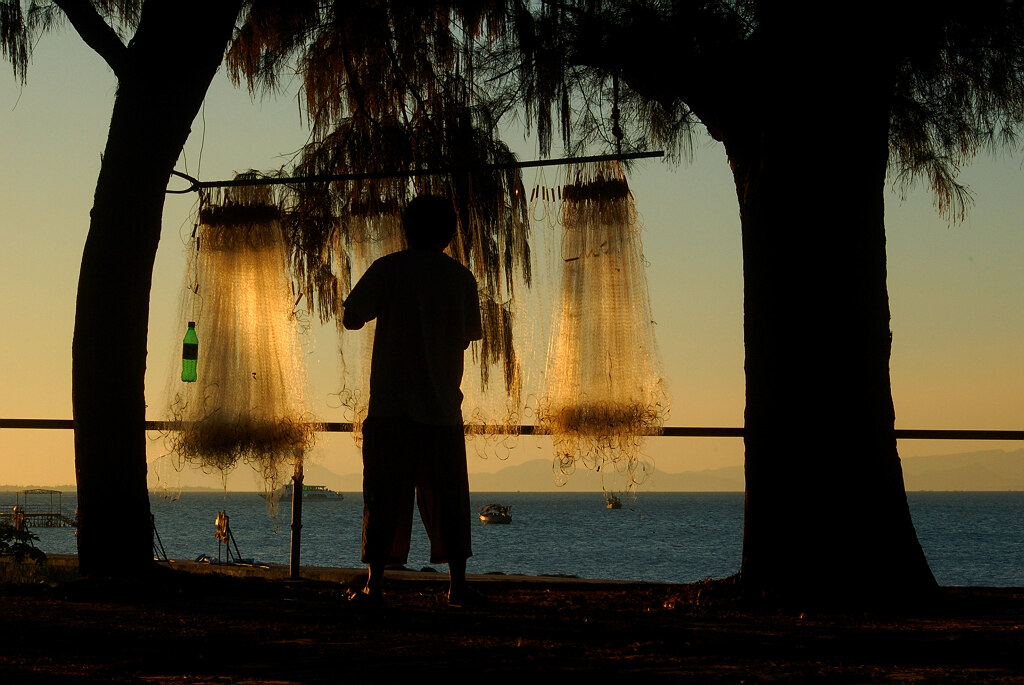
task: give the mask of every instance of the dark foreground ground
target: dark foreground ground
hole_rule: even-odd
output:
[[[71,683],[253,683],[426,682],[457,677],[456,681],[529,683],[527,677],[548,672],[624,682],[660,680],[721,683],[805,682],[996,683],[1024,682],[1024,588],[946,588],[938,605],[913,616],[804,614],[748,611],[732,599],[729,582],[676,585],[583,582],[567,579],[488,576],[474,582],[490,599],[484,607],[453,609],[445,604],[443,574],[394,574],[386,583],[390,603],[383,616],[354,606],[344,599],[346,585],[361,582],[354,572],[336,571],[293,582],[263,571],[240,577],[177,571],[154,585],[78,581],[0,582],[0,684]]]

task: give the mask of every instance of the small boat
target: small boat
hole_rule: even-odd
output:
[[[302,487],[302,497],[303,501],[310,500],[325,500],[340,501],[344,499],[344,495],[340,492],[331,490],[322,485],[304,485]],[[289,483],[275,491],[281,501],[291,501],[293,493],[293,484]]]
[[[619,497],[611,493],[605,493],[605,500],[607,509],[621,509],[622,505],[621,501]]]
[[[512,518],[510,512],[511,505],[505,506],[498,504],[489,504],[479,509],[479,517],[482,523],[487,524],[509,524]]]

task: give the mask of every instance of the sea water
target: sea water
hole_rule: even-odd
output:
[[[576,576],[585,578],[683,582],[727,576],[738,572],[742,545],[743,493],[640,493],[635,500],[624,496],[622,509],[607,510],[602,493],[472,493],[474,508],[493,502],[511,506],[511,525],[472,525],[474,555],[469,561],[468,572]],[[917,533],[937,580],[941,585],[1024,586],[1024,493],[913,493],[907,494]],[[150,502],[160,543],[170,559],[194,559],[202,555],[227,559],[227,549],[214,538],[217,512],[226,511],[240,557],[262,563],[288,564],[290,544],[290,504],[283,502],[275,519],[269,515],[264,501],[257,493],[184,493],[172,501],[153,495]],[[301,554],[301,565],[359,568],[362,499],[359,493],[346,493],[343,501],[304,500]],[[41,550],[52,553],[76,553],[73,528],[35,528]],[[428,544],[417,514],[407,568],[430,567]],[[15,501],[15,493],[0,493],[0,510],[8,512]],[[76,501],[74,493],[63,493],[64,512],[73,512]]]

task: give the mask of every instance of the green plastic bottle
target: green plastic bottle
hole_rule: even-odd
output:
[[[185,382],[195,382],[197,378],[198,339],[195,329],[195,322],[190,321],[183,341],[182,358],[182,372],[181,379]]]

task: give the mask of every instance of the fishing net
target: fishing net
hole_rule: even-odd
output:
[[[473,270],[479,285],[484,337],[467,352],[463,409],[471,445],[479,456],[505,456],[516,443],[521,425],[535,423],[553,438],[555,479],[563,484],[578,465],[607,474],[611,465],[634,487],[648,470],[640,452],[644,437],[658,433],[667,412],[667,399],[656,350],[640,236],[639,217],[622,168],[615,161],[570,166],[565,186],[549,185],[541,171],[528,201],[518,170],[463,176],[456,174],[360,180],[340,184],[314,183],[290,189],[279,206],[268,190],[223,191],[206,201],[195,239],[184,320],[195,320],[200,334],[200,381],[173,392],[172,417],[184,423],[172,446],[183,459],[226,470],[241,461],[255,465],[270,483],[280,477],[281,465],[308,447],[312,437],[306,423],[305,377],[297,331],[296,296],[286,277],[292,269],[307,294],[307,314],[319,308],[321,319],[338,322],[343,379],[335,399],[359,444],[368,402],[373,323],[355,333],[341,328],[342,305],[354,282],[375,259],[405,248],[401,214],[407,201],[421,192],[450,196],[458,209],[458,232],[447,252]],[[347,165],[300,169],[311,176],[347,171]],[[290,254],[286,254],[281,224],[286,225]]]
[[[323,145],[309,146],[295,172],[306,177],[347,175],[368,168],[418,169],[427,159],[442,165],[477,167],[473,173],[373,175],[341,183],[306,184],[291,189],[287,215],[296,277],[314,297],[306,302],[311,311],[317,308],[323,322],[333,318],[338,325],[342,371],[341,388],[334,401],[353,425],[355,442],[360,443],[360,427],[367,410],[373,323],[355,333],[341,328],[342,305],[352,286],[375,259],[405,248],[401,216],[405,206],[415,196],[428,193],[451,198],[458,218],[457,233],[447,252],[476,275],[481,301],[483,340],[472,344],[467,354],[463,388],[468,400],[464,405],[470,435],[480,449],[506,440],[507,434],[518,432],[522,376],[517,348],[518,292],[526,290],[531,278],[530,226],[520,173],[514,168],[479,172],[483,166],[515,161],[507,147],[472,125],[459,137],[476,158],[455,159],[443,136],[422,120],[416,136],[410,137],[402,125],[383,123],[368,135],[356,118],[343,121]]]
[[[479,289],[483,338],[471,344],[466,359],[463,388],[467,398],[465,403],[467,431],[482,457],[494,452],[498,444],[510,449],[509,436],[519,432],[522,377],[516,346],[519,304],[513,294],[525,283],[522,270],[513,262],[502,263],[503,256],[524,251],[522,246],[506,246],[501,235],[495,235],[495,227],[512,223],[518,228],[529,225],[526,221],[510,222],[504,217],[487,215],[471,202],[469,211],[460,212],[457,234],[446,252],[475,272]],[[357,443],[361,440],[360,429],[368,408],[368,394],[374,324],[373,320],[358,332],[347,331],[341,326],[343,302],[355,280],[362,275],[375,259],[406,248],[401,212],[405,203],[420,191],[413,183],[402,189],[390,188],[386,202],[377,195],[373,203],[348,203],[350,210],[338,223],[338,230],[333,232],[331,249],[335,273],[348,275],[340,280],[334,318],[338,326],[342,374],[342,388],[337,397],[345,412],[345,421],[353,423],[353,434]],[[445,192],[445,185],[435,179],[420,179],[418,185],[422,192]],[[515,232],[508,240],[526,240],[522,232]]]
[[[546,387],[540,407],[540,424],[553,436],[555,477],[564,481],[579,464],[598,471],[610,465],[625,474],[630,487],[642,481],[648,468],[639,454],[644,436],[656,433],[662,425],[668,406],[656,348],[640,234],[639,217],[622,168],[616,161],[569,166],[567,183],[561,190],[562,255],[560,307],[553,325],[547,360]]]
[[[167,436],[172,451],[182,461],[226,472],[243,462],[255,468],[268,492],[275,491],[292,465],[312,444],[306,373],[295,305],[297,299],[289,280],[288,254],[273,191],[266,186],[217,190],[201,200],[199,222],[191,241],[181,320],[195,321],[199,339],[196,383],[174,383],[170,396],[170,415],[178,428]]]
[[[331,232],[331,253],[334,259],[334,271],[344,276],[339,280],[338,294],[333,303],[334,320],[337,326],[341,367],[341,388],[337,395],[340,405],[345,411],[345,420],[353,424],[353,436],[357,444],[361,444],[361,427],[368,410],[370,368],[375,327],[375,321],[369,321],[359,333],[347,332],[342,325],[343,303],[356,279],[378,258],[406,248],[406,242],[401,218],[403,202],[408,191],[406,182],[390,179],[376,182],[354,182],[338,209],[343,218],[336,223],[337,229]]]

